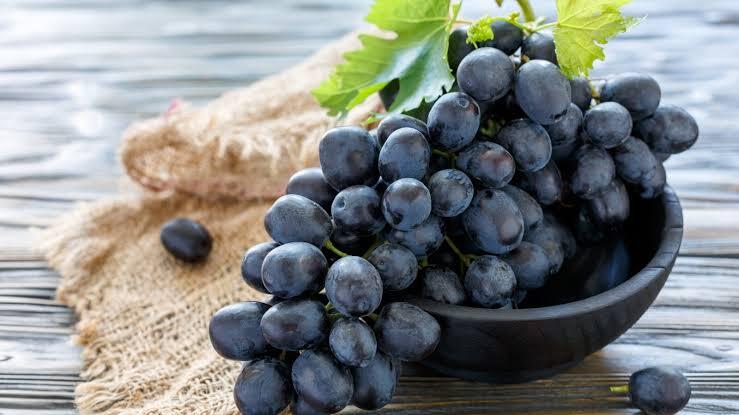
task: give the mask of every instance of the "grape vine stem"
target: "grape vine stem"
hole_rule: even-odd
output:
[[[342,257],[350,256],[334,246],[332,242],[329,240],[324,243],[324,247],[335,254],[341,257]]]
[[[536,20],[536,16],[534,12],[533,8],[529,0],[516,0],[523,14],[526,21],[528,22],[532,22]]]
[[[629,392],[629,385],[622,385],[620,386],[613,386],[609,388],[611,392],[616,393],[624,393],[624,394]]]
[[[461,251],[451,239],[447,236],[444,237],[445,241],[456,255],[457,255],[464,266],[468,268],[470,265],[471,257],[473,256],[466,255]]]

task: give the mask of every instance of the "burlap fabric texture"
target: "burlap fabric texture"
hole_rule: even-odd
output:
[[[218,308],[234,302],[261,298],[261,294],[249,289],[240,279],[240,260],[246,248],[268,239],[263,227],[263,215],[273,199],[282,194],[287,178],[298,169],[317,165],[317,147],[322,134],[337,123],[316,104],[309,93],[340,60],[342,51],[358,46],[355,37],[351,35],[323,49],[296,67],[239,90],[228,93],[199,110],[178,104],[158,118],[134,124],[125,132],[120,157],[127,174],[145,190],[139,193],[81,206],[43,234],[42,246],[49,263],[63,275],[57,298],[75,311],[79,317],[77,341],[83,346],[83,382],[76,388],[76,403],[81,414],[237,414],[231,392],[241,364],[224,360],[212,350],[207,333],[208,320]],[[174,217],[189,217],[205,224],[214,237],[214,248],[206,263],[194,266],[179,262],[165,252],[159,240],[160,225]],[[356,124],[379,106],[374,97],[341,123]]]

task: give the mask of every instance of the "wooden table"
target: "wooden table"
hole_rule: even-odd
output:
[[[358,24],[368,2],[275,0],[255,2],[153,2],[119,1],[53,2],[37,0],[7,0],[0,8],[0,171],[0,414],[74,414],[73,392],[80,368],[79,350],[73,343],[75,317],[53,298],[59,277],[35,251],[31,228],[43,227],[78,203],[118,193],[121,176],[114,156],[120,131],[131,121],[159,114],[175,96],[200,104],[227,90],[286,67]],[[388,413],[422,414],[437,413],[634,413],[623,398],[610,394],[607,386],[624,382],[631,371],[653,364],[676,364],[685,370],[694,386],[693,399],[684,413],[739,414],[739,140],[739,58],[739,3],[732,0],[697,2],[693,0],[636,0],[629,12],[650,16],[644,24],[608,46],[608,69],[600,67],[595,76],[635,69],[651,73],[662,83],[663,101],[683,106],[695,115],[701,127],[701,139],[692,150],[667,161],[668,176],[683,202],[686,230],[680,258],[657,302],[631,331],[569,372],[554,378],[522,385],[492,386],[439,378],[405,378]],[[466,10],[472,16],[493,2],[470,2]],[[534,3],[546,14],[552,15],[551,1]]]

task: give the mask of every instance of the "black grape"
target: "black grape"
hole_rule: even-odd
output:
[[[633,135],[644,140],[655,153],[659,153],[678,154],[690,148],[696,141],[699,135],[699,128],[694,118],[686,111],[679,107],[671,105],[661,105],[653,115],[638,122],[634,125],[634,130]]]
[[[418,262],[413,252],[406,248],[400,245],[391,243],[384,243],[373,250],[367,258],[367,259],[376,269],[379,274],[382,281],[383,289],[391,291],[397,291],[406,289],[415,281],[418,271]]]
[[[652,152],[657,159],[662,162],[664,162],[670,158],[671,154],[669,153],[663,153],[652,151]]]
[[[447,268],[433,266],[429,266],[423,269],[422,289],[421,293],[422,297],[439,302],[448,304],[461,305],[466,301],[466,296],[464,288],[458,275],[454,272]]]
[[[296,394],[290,408],[292,415],[328,415],[328,413],[314,408],[309,404],[301,397]]]
[[[544,223],[557,238],[562,246],[565,259],[573,257],[577,252],[577,242],[569,227],[565,226],[563,222],[561,221],[550,212],[546,212],[544,215]]]
[[[193,220],[185,218],[176,218],[165,223],[162,227],[160,233],[160,238],[161,242],[167,251],[176,258],[185,262],[194,263],[204,261],[208,256],[212,248],[213,240],[207,229],[201,224]]]
[[[347,406],[350,402],[353,394],[353,381],[352,376],[348,368],[342,365],[334,358],[330,352],[323,350],[308,350],[301,353],[299,357],[292,364],[292,382],[297,395],[304,400],[311,408],[328,413],[335,413]]]
[[[543,248],[547,255],[550,266],[549,273],[554,274],[559,271],[563,264],[565,257],[565,249],[563,236],[553,224],[549,220],[545,219],[538,227],[527,232],[524,236],[524,241],[535,244]]]
[[[265,312],[271,307],[266,304],[252,301],[232,304],[222,308],[215,313],[209,322],[209,336],[213,347],[219,355],[227,359],[246,361],[265,354],[272,349],[263,336],[260,327],[260,322]]]
[[[566,113],[561,119],[554,123],[545,127],[551,141],[552,149],[552,159],[556,162],[560,162],[569,158],[579,145],[579,137],[583,120],[583,112],[574,104],[570,104]]]
[[[320,247],[329,239],[333,228],[330,216],[316,203],[302,196],[296,195],[286,195],[277,199],[265,214],[264,225],[267,232],[275,241],[281,244],[292,242],[306,242]]]
[[[515,93],[517,101],[522,110],[534,121],[543,125],[548,125],[555,122],[566,113],[571,101],[570,83],[555,64],[542,60],[532,60],[522,65],[519,70],[515,82]]]
[[[472,262],[465,275],[464,284],[468,298],[475,304],[481,307],[488,308],[498,308],[509,304],[516,288],[516,278],[512,269],[506,262],[494,256],[488,255],[478,257]]]
[[[661,90],[659,85],[655,79],[646,74],[640,73],[629,72],[616,75],[607,79],[603,87],[600,92],[600,102],[617,102],[626,108],[635,122],[654,114],[659,105],[661,98]]]
[[[329,130],[322,138],[319,145],[319,157],[322,170],[326,180],[337,192],[352,185],[364,185],[371,186],[376,183],[378,175],[377,167],[378,151],[373,139],[367,131],[358,127],[346,126],[348,127],[339,127]]]
[[[669,367],[652,367],[635,372],[631,375],[629,381],[629,396],[632,403],[646,415],[672,415],[677,413],[685,407],[691,398],[691,385],[687,378],[675,368]]]
[[[307,168],[299,171],[292,175],[288,181],[285,194],[295,194],[303,196],[319,204],[325,211],[329,212],[331,208],[331,204],[336,194],[336,190],[331,187],[326,180],[321,169],[316,167],[314,168]]]
[[[308,293],[317,292],[320,288],[323,277],[327,270],[327,260],[318,248],[305,242],[292,242],[277,247],[267,254],[263,262],[261,273],[264,286],[271,294],[283,298],[294,298]]]
[[[469,237],[479,248],[488,253],[495,254],[504,254],[516,248],[521,242],[524,232],[524,223],[522,215],[515,202],[503,191],[491,189],[482,189],[477,192],[470,206],[462,216],[465,231]]]
[[[516,162],[518,171],[525,172],[533,172],[542,169],[549,161],[551,157],[552,149],[550,138],[546,130],[540,125],[528,119],[519,119],[506,124],[498,133],[494,140],[508,150]]]
[[[431,214],[428,219],[421,224],[407,231],[391,228],[386,230],[385,238],[390,242],[396,243],[405,247],[411,251],[418,257],[425,257],[433,253],[440,247],[444,240],[444,221],[439,217]]]
[[[443,217],[453,217],[459,215],[467,209],[474,195],[474,189],[473,184],[469,177],[460,170],[452,169],[447,169],[434,173],[428,181],[428,188],[431,194],[432,206],[432,212],[437,215]]]
[[[378,150],[378,152],[381,147],[381,144],[379,143],[378,134],[378,130],[379,129],[375,128],[373,129],[368,131],[368,133],[371,137],[373,142]]]
[[[512,155],[504,148],[498,144],[485,141],[475,141],[464,149],[459,155],[456,162],[456,167],[466,173],[471,177],[481,182],[484,186],[496,188],[502,187],[509,183],[516,171],[516,165]]]
[[[657,167],[655,171],[655,174],[639,183],[640,193],[640,197],[647,199],[652,199],[658,197],[663,193],[666,182],[666,173],[662,162],[657,159]]]
[[[234,389],[234,397],[237,408],[242,414],[257,415],[278,415],[289,405],[293,394],[290,377],[290,371],[285,363],[273,358],[265,358],[251,361],[244,364],[241,372],[236,381]]]
[[[393,228],[401,230],[408,230],[423,223],[430,215],[432,208],[432,201],[430,192],[423,183],[415,179],[405,178],[393,182],[387,189],[382,198],[382,212],[386,220]]]
[[[500,189],[504,192],[513,200],[521,213],[524,223],[525,230],[533,229],[539,225],[543,219],[543,212],[541,207],[537,201],[533,197],[523,190],[510,184]]]
[[[459,92],[452,92],[441,96],[434,104],[428,115],[428,125],[430,137],[433,144],[447,150],[457,151],[471,142],[474,138],[480,126],[480,108],[473,98],[466,94]]]
[[[374,358],[377,348],[377,344],[373,330],[365,323],[361,319],[341,318],[334,322],[329,337],[329,345],[332,352],[338,361],[346,366],[355,367],[365,367],[369,365]]]
[[[402,302],[395,302],[383,307],[374,326],[379,349],[390,356],[405,361],[419,361],[430,355],[436,348],[440,340],[441,329],[437,321],[431,315],[414,305]]]
[[[348,256],[340,259],[331,266],[326,277],[325,286],[326,294],[336,310],[347,316],[359,317],[373,313],[380,303],[382,298],[383,288],[382,281],[377,271],[370,262],[360,257],[354,256]]]
[[[513,54],[521,45],[523,41],[523,31],[514,25],[505,21],[499,20],[494,22],[490,25],[494,34],[494,38],[490,40],[481,43],[480,47],[490,47],[498,49],[507,55]]]
[[[577,77],[570,80],[572,104],[574,104],[583,112],[587,111],[590,107],[592,99],[592,90],[589,79],[583,77]]]
[[[494,101],[506,95],[512,89],[515,68],[508,55],[495,48],[483,47],[468,54],[462,61],[457,70],[457,81],[462,92],[466,93],[478,102]]]
[[[252,288],[263,293],[268,293],[268,290],[264,286],[262,281],[261,270],[264,259],[268,253],[278,246],[280,245],[275,242],[264,242],[256,245],[247,250],[244,255],[241,266],[241,274],[244,281]]]
[[[431,151],[430,147],[423,133],[411,128],[404,127],[393,132],[387,140],[380,151],[379,156],[379,171],[383,180],[389,183],[392,183],[401,178],[410,178],[421,180],[425,177],[428,169],[430,159]]]
[[[382,147],[392,133],[402,128],[412,128],[422,133],[427,139],[429,135],[428,128],[424,122],[408,115],[400,114],[390,114],[381,120],[377,129],[377,138],[379,146]]]
[[[472,44],[467,43],[467,27],[458,27],[451,32],[449,38],[449,43],[447,55],[449,66],[454,73],[457,69],[462,60],[470,53],[476,49]]]
[[[517,283],[517,288],[525,290],[531,290],[539,288],[545,285],[550,274],[551,268],[550,260],[546,251],[538,245],[528,242],[522,242],[516,249],[501,257],[511,268],[515,275]]]
[[[400,362],[388,356],[381,352],[378,352],[368,366],[360,368],[351,368],[354,384],[354,392],[352,400],[352,404],[362,409],[371,410],[382,408],[390,402],[394,394],[401,369]]]
[[[633,137],[629,137],[623,144],[611,150],[611,154],[616,168],[616,172],[624,181],[634,184],[638,184],[656,174],[657,166],[657,160],[643,141]]]
[[[535,32],[524,39],[521,48],[521,54],[531,60],[544,60],[556,65],[558,63],[555,48],[554,40],[551,34],[544,32]]]
[[[603,148],[590,144],[585,144],[576,151],[574,155],[575,167],[570,178],[570,187],[573,193],[581,198],[588,199],[592,198],[604,191],[615,177],[615,165],[610,155]]]
[[[324,342],[328,334],[330,322],[324,308],[320,302],[311,300],[287,300],[272,306],[263,316],[260,324],[263,335],[269,344],[281,350],[298,351],[316,346]]]
[[[631,133],[632,127],[632,120],[628,110],[621,105],[615,102],[603,102],[593,107],[585,113],[583,127],[588,137],[593,143],[608,149],[618,146],[626,140]]]
[[[587,201],[590,217],[596,225],[603,229],[609,229],[616,228],[623,224],[629,216],[630,212],[630,205],[628,193],[623,183],[619,179],[614,179],[610,185],[601,193],[595,197]]]
[[[383,229],[385,225],[385,221],[381,209],[381,201],[380,196],[373,188],[361,185],[349,187],[338,193],[331,207],[331,213],[335,225],[339,230],[356,235],[374,235]]]
[[[562,197],[563,185],[560,172],[555,162],[550,161],[544,168],[535,172],[526,173],[522,172],[516,176],[515,185],[528,193],[532,196],[542,205],[548,206],[558,202]]]

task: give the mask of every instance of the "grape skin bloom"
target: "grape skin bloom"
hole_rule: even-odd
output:
[[[474,195],[474,189],[473,184],[469,177],[460,170],[452,169],[445,169],[434,174],[428,179],[428,184],[432,202],[432,212],[437,215],[443,217],[453,217],[458,215],[465,211],[471,202]]]

